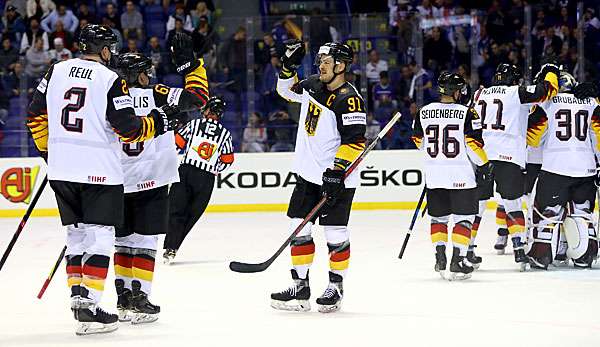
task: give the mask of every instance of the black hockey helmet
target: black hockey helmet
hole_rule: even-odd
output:
[[[117,71],[122,78],[124,78],[129,86],[134,86],[138,85],[138,77],[140,73],[145,73],[149,78],[154,77],[154,67],[151,59],[139,53],[126,53],[119,56],[117,62]]]
[[[458,91],[462,94],[467,94],[468,92],[467,83],[464,78],[457,74],[445,71],[440,74],[438,81],[438,87],[440,95],[454,96],[454,93]]]
[[[226,106],[226,102],[218,96],[214,96],[209,99],[202,109],[202,113],[206,112],[207,110],[214,114],[215,115],[220,119],[221,119],[224,112],[225,112]]]
[[[85,54],[99,54],[104,47],[108,47],[112,54],[118,54],[118,39],[116,35],[108,26],[93,24],[87,24],[81,31],[78,40],[79,49]]]
[[[343,43],[335,42],[326,43],[320,47],[315,60],[315,65],[319,66],[322,57],[327,56],[331,56],[336,64],[339,62],[345,62],[347,68],[348,68],[353,59],[353,52],[352,48],[348,45]]]
[[[512,64],[502,63],[497,66],[497,68],[492,80],[492,85],[504,85],[508,86],[517,85],[521,77],[521,73],[517,67]]]

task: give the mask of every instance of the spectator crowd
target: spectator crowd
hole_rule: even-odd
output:
[[[264,22],[250,48],[254,55],[248,55],[248,32],[243,18],[237,18],[237,25],[231,26],[232,21],[221,23],[226,18],[211,0],[84,0],[77,2],[58,0],[0,0],[0,156],[15,155],[15,144],[20,142],[6,130],[23,130],[23,111],[37,83],[52,63],[80,56],[76,40],[82,28],[89,23],[108,25],[117,35],[122,52],[139,52],[151,58],[156,71],[154,82],[182,87],[183,82],[171,62],[169,44],[176,33],[184,32],[192,36],[194,53],[203,58],[210,82],[211,93],[221,96],[229,103],[223,121],[234,133],[236,149],[248,152],[293,151],[297,125],[297,110],[275,92],[285,40],[289,38],[302,38],[303,23],[300,17],[282,13],[273,5],[264,16],[276,14],[278,18]],[[583,27],[578,30],[576,0],[532,1],[532,26],[528,29],[525,25],[525,0],[486,0],[483,8],[473,10],[467,6],[476,2],[465,0],[387,0],[389,14],[374,14],[383,24],[378,26],[385,35],[369,32],[370,49],[366,53],[366,64],[361,67],[358,51],[345,77],[358,87],[365,85],[369,112],[367,136],[374,137],[394,112],[402,112],[401,121],[381,145],[382,149],[415,148],[410,139],[411,125],[419,102],[427,103],[437,99],[436,79],[443,70],[455,71],[473,84],[489,85],[496,66],[502,62],[510,62],[527,72],[527,42],[530,37],[532,52],[531,71],[535,71],[544,60],[555,59],[576,76],[579,71],[577,48],[580,41],[585,45],[585,75],[597,79],[600,59],[600,2],[584,0]],[[357,35],[349,24],[344,30],[332,16],[313,8],[307,30],[310,49],[304,68],[311,67],[317,49],[323,42],[355,40]],[[476,16],[467,21],[452,21],[466,15]],[[231,35],[221,37],[225,26]],[[422,52],[422,59],[417,62],[418,52]]]

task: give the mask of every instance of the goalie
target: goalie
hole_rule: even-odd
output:
[[[596,161],[600,156],[600,106],[597,100],[590,98],[579,100],[571,93],[576,84],[574,77],[566,72],[561,72],[559,80],[559,94],[548,101],[533,108],[529,120],[527,141],[530,146],[541,146],[543,152],[542,167],[539,177],[535,196],[533,221],[536,226],[533,230],[533,244],[528,254],[531,266],[540,269],[546,269],[555,257],[559,227],[562,223],[568,244],[567,255],[573,260],[575,267],[590,268],[598,252],[597,235],[592,222],[596,188],[593,183],[600,181],[596,170]]]

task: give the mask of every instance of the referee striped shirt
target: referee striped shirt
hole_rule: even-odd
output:
[[[210,118],[199,118],[188,122],[185,127],[176,134],[176,140],[177,146],[181,149],[185,149],[184,157],[180,164],[187,164],[212,173],[217,174],[225,170],[231,166],[234,160],[234,152],[231,133],[218,121]]]

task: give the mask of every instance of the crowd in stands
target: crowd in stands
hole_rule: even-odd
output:
[[[90,22],[110,26],[119,38],[122,52],[140,52],[151,58],[157,75],[154,81],[173,86],[182,86],[183,82],[171,62],[169,44],[176,32],[185,32],[192,36],[196,55],[203,58],[207,69],[212,93],[222,96],[229,105],[223,121],[234,131],[236,149],[247,152],[282,151],[293,150],[297,124],[297,111],[278,95],[275,90],[285,39],[302,35],[301,24],[285,19],[269,24],[264,33],[258,32],[253,49],[254,62],[247,62],[247,29],[243,18],[238,18],[237,25],[227,28],[232,34],[221,38],[218,22],[227,16],[217,9],[212,0],[84,0],[76,2],[60,0],[0,0],[0,155],[5,156],[3,145],[17,142],[2,134],[2,130],[23,129],[24,109],[40,78],[52,63],[80,56],[76,40],[81,29]],[[526,65],[526,37],[531,34],[533,74],[543,59],[554,57],[567,69],[577,75],[577,42],[582,38],[585,45],[586,75],[596,78],[600,60],[600,22],[598,18],[599,2],[584,0],[583,31],[577,30],[576,1],[564,0],[534,2],[530,33],[525,29],[524,0],[488,0],[489,6],[477,11],[477,20],[446,26],[446,19],[472,13],[461,5],[466,0],[388,0],[389,13],[380,15],[388,29],[387,36],[369,39],[375,48],[368,51],[366,66],[360,66],[358,51],[346,77],[359,88],[362,76],[366,77],[368,110],[368,137],[373,138],[394,112],[402,112],[402,120],[379,147],[385,149],[415,148],[410,140],[412,121],[417,111],[418,94],[425,103],[437,100],[436,81],[441,71],[452,69],[471,82],[472,68],[478,78],[473,84],[489,85],[494,70],[500,62],[510,62],[522,68]],[[309,66],[319,46],[325,42],[350,38],[341,33],[326,14],[315,8],[311,13]],[[415,35],[417,21],[443,19],[422,31],[422,64],[417,63]],[[248,67],[254,74],[254,90],[248,90]],[[476,39],[476,52],[471,52],[472,38]],[[254,108],[247,108],[251,100]]]

